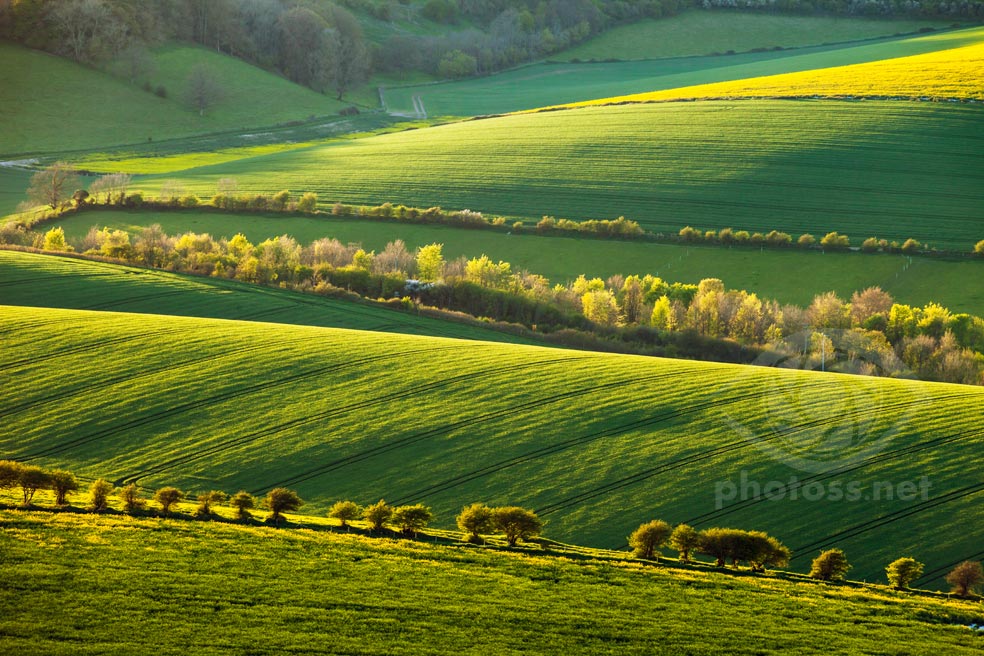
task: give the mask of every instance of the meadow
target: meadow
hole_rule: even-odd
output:
[[[171,520],[29,512],[0,510],[0,618],[5,646],[18,654],[130,654],[151,651],[157,654],[253,653],[440,654],[493,650],[497,653],[639,654],[738,652],[753,646],[759,654],[809,654],[819,645],[838,652],[881,653],[889,643],[897,653],[942,650],[954,654],[979,654],[981,638],[966,627],[981,618],[978,605],[870,589],[730,576],[716,573],[498,551],[305,530],[290,530]],[[703,616],[729,630],[707,630]],[[27,594],[31,603],[14,603]]]
[[[774,47],[790,48],[857,41],[917,32],[923,28],[948,28],[947,22],[929,20],[893,20],[830,16],[806,16],[723,11],[689,10],[675,16],[638,21],[612,28],[589,40],[550,58],[563,61],[579,60],[638,59],[707,55],[712,53],[741,52]]]
[[[475,326],[437,319],[369,304],[265,287],[218,278],[210,278],[80,259],[13,251],[0,251],[0,304],[36,307],[100,310],[265,322],[435,336],[491,341],[528,342],[521,337]]]
[[[886,39],[868,43],[805,47],[791,50],[639,61],[589,63],[543,63],[515,69],[491,76],[441,83],[387,88],[385,93],[387,110],[409,112],[413,110],[412,97],[420,96],[429,116],[472,116],[504,113],[661,90],[671,90],[683,87],[872,62],[927,53],[980,43],[982,36],[981,27],[936,34]],[[759,45],[767,47],[775,44],[766,42]]]
[[[296,489],[315,515],[342,497],[365,503],[384,498],[395,504],[423,502],[435,508],[438,528],[449,528],[462,505],[475,501],[533,507],[546,521],[549,538],[596,547],[621,548],[630,530],[653,517],[699,526],[723,525],[766,530],[794,550],[792,570],[803,572],[820,548],[837,545],[849,553],[857,579],[882,580],[884,565],[902,554],[919,558],[933,571],[978,553],[983,487],[968,463],[983,446],[978,417],[984,390],[973,387],[584,352],[396,334],[250,322],[4,306],[0,312],[0,332],[3,336],[0,450],[6,457],[151,489],[170,484],[189,490],[265,491],[280,485]],[[727,496],[728,489],[745,481],[786,485],[782,498]],[[834,494],[854,482],[859,486],[857,499]],[[921,496],[902,493],[918,484]]]
[[[935,301],[957,312],[984,315],[984,287],[966,284],[980,272],[981,262],[891,255],[705,246],[504,233],[439,226],[317,216],[234,214],[200,211],[95,211],[63,218],[49,225],[62,227],[69,238],[82,238],[92,226],[117,228],[135,234],[144,227],[157,222],[169,235],[191,231],[229,237],[241,232],[254,243],[285,232],[305,244],[326,236],[381,252],[387,243],[401,238],[409,249],[441,242],[446,259],[487,255],[497,261],[509,261],[515,271],[525,269],[545,276],[555,283],[568,283],[581,274],[605,279],[616,274],[658,275],[671,282],[697,283],[703,278],[718,277],[730,287],[753,291],[762,297],[807,306],[818,293],[835,290],[845,300],[855,291],[874,285],[882,287],[902,303],[920,305]]]
[[[140,179],[133,187],[154,195],[167,180],[175,180],[189,191],[210,199],[220,179],[235,178],[240,193],[272,193],[282,189],[316,192],[325,209],[336,201],[377,205],[386,202],[473,210],[536,221],[545,215],[581,220],[625,216],[652,231],[675,233],[687,224],[706,229],[782,230],[792,234],[838,232],[859,240],[869,236],[901,240],[911,237],[931,246],[969,251],[984,234],[980,211],[984,203],[984,167],[979,147],[984,111],[980,107],[901,102],[771,101],[762,100],[591,107],[570,111],[515,115],[453,124],[256,157]]]
[[[962,43],[967,35],[975,37],[976,42],[924,54],[888,59],[881,61],[737,80],[726,82],[693,86],[570,104],[569,107],[611,103],[642,102],[730,97],[743,98],[810,97],[887,97],[942,100],[984,101],[984,41],[984,28],[924,37],[920,39],[946,44],[958,38]]]

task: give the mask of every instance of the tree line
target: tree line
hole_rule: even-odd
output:
[[[692,563],[694,554],[706,555],[714,560],[715,566],[737,568],[744,562],[752,572],[764,572],[769,568],[782,568],[788,565],[792,552],[777,539],[761,531],[714,527],[699,531],[684,523],[674,527],[662,520],[652,520],[639,526],[627,539],[635,557],[658,562],[661,548],[668,546],[678,551],[679,563]],[[173,486],[164,486],[154,492],[152,499],[159,507],[159,514],[147,508],[149,501],[135,482],[117,488],[106,479],[96,479],[89,487],[88,511],[99,513],[109,511],[112,496],[116,496],[123,512],[135,515],[153,513],[165,517],[177,517],[176,506],[183,501],[194,498],[198,505],[191,517],[202,520],[214,520],[220,517],[215,507],[227,503],[236,510],[236,519],[247,523],[254,519],[252,511],[261,506],[271,511],[264,521],[278,526],[286,522],[285,513],[298,511],[305,503],[295,491],[281,487],[270,489],[261,501],[244,489],[232,495],[215,489],[191,495]],[[464,540],[474,544],[486,544],[485,536],[502,535],[510,548],[541,535],[545,523],[533,511],[519,506],[492,507],[482,503],[474,503],[464,507],[456,517],[456,525],[464,534]],[[362,520],[373,533],[391,527],[408,537],[415,537],[435,519],[431,508],[422,504],[392,506],[382,499],[364,507],[350,500],[337,501],[327,512],[327,516],[338,521],[341,528],[348,528],[353,521]],[[10,460],[0,460],[0,489],[21,488],[22,507],[34,507],[33,501],[38,490],[51,490],[58,507],[70,506],[69,496],[81,488],[74,473],[63,470],[51,470]],[[851,567],[843,551],[835,548],[823,551],[812,562],[809,577],[825,581],[842,581]],[[957,595],[969,597],[984,581],[984,571],[979,561],[964,561],[945,577]],[[886,568],[887,579],[896,589],[904,589],[923,574],[924,565],[909,556],[892,561]]]

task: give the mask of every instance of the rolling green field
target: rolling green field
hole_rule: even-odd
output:
[[[370,305],[213,278],[207,278],[78,259],[12,251],[0,251],[0,304],[172,315],[342,328],[492,341],[525,342],[522,338],[490,330]]]
[[[245,129],[316,116],[335,115],[344,104],[237,60],[203,48],[176,46],[162,50],[157,58],[158,72],[153,78],[153,85],[164,84],[169,96],[164,99],[104,73],[46,53],[31,50],[6,42],[0,42],[0,87],[5,91],[0,97],[0,156],[14,157],[21,154],[100,148],[122,144],[142,143],[203,133]],[[182,86],[187,72],[195,61],[203,61],[216,71],[226,91],[225,99],[203,117],[182,102]]]
[[[457,123],[253,158],[143,179],[136,186],[152,194],[168,179],[178,179],[191,191],[210,198],[220,178],[236,178],[240,192],[315,191],[324,207],[335,201],[376,204],[388,201],[421,207],[440,205],[537,220],[544,215],[577,219],[627,217],[654,231],[676,232],[684,226],[823,234],[832,229],[859,239],[871,236],[902,240],[911,237],[938,247],[968,250],[984,236],[984,157],[980,148],[984,111],[980,107],[901,102],[768,101],[726,101],[589,108]]]
[[[823,649],[845,653],[884,653],[888,643],[896,654],[944,650],[949,654],[978,654],[982,638],[966,627],[982,616],[978,605],[896,593],[882,589],[861,589],[591,560],[580,562],[566,558],[303,530],[252,528],[228,524],[14,511],[0,511],[0,624],[6,648],[24,656],[93,653],[110,654],[303,653],[398,654],[498,653],[633,654],[725,653],[798,654]],[[28,594],[31,603],[15,603]]]
[[[804,16],[720,11],[691,10],[675,16],[654,20],[641,20],[613,28],[586,42],[551,57],[558,60],[572,60],[639,59],[705,55],[730,51],[743,52],[761,48],[811,46],[869,39],[916,32],[925,27],[944,28],[948,23],[930,20],[894,20],[851,18],[831,16]]]
[[[753,291],[763,297],[806,306],[818,292],[835,291],[846,300],[854,292],[876,284],[891,293],[900,302],[920,306],[935,301],[955,311],[984,316],[984,285],[967,284],[980,276],[984,264],[971,260],[955,261],[917,257],[910,259],[900,255],[878,255],[702,246],[616,241],[568,237],[508,234],[430,225],[418,225],[342,218],[244,214],[234,215],[200,211],[164,212],[91,211],[57,221],[69,238],[80,238],[93,226],[127,230],[134,234],[145,226],[158,222],[169,235],[190,231],[228,237],[242,232],[255,244],[276,234],[290,234],[303,244],[328,236],[346,243],[359,242],[368,250],[381,251],[390,240],[403,239],[409,249],[441,242],[446,260],[488,254],[492,259],[510,262],[515,270],[525,269],[545,276],[555,283],[568,283],[581,274],[604,278],[617,274],[658,275],[669,281],[695,283],[706,277],[719,277],[730,287]]]
[[[540,64],[516,69],[492,76],[445,83],[388,88],[385,92],[389,111],[413,111],[412,98],[420,95],[429,116],[471,116],[504,113],[562,104],[697,85],[871,62],[926,53],[980,43],[982,38],[980,27],[939,34],[889,39],[863,44],[848,44],[722,56],[605,63]]]
[[[839,545],[850,554],[856,578],[881,580],[884,564],[905,553],[920,558],[931,572],[979,552],[980,543],[971,527],[982,521],[984,486],[968,464],[983,445],[978,418],[984,390],[972,387],[603,354],[404,335],[245,322],[5,306],[0,309],[0,333],[3,337],[0,451],[8,458],[72,470],[85,477],[137,482],[149,490],[170,483],[186,489],[264,490],[281,485],[296,488],[316,514],[341,497],[365,503],[383,497],[392,503],[425,502],[435,508],[439,527],[448,528],[461,505],[473,501],[530,506],[548,521],[548,537],[584,545],[617,548],[636,525],[651,518],[762,529],[781,538],[794,551],[793,570],[803,571],[820,548]],[[761,486],[773,480],[788,487],[781,500],[738,496],[742,475]],[[857,498],[834,495],[856,484]],[[919,496],[902,492],[919,485]]]

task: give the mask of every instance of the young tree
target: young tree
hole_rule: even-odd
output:
[[[112,483],[103,479],[98,479],[91,484],[90,489],[90,508],[96,512],[101,512],[108,509],[108,504],[109,496],[113,491],[114,487]]]
[[[23,467],[21,463],[9,460],[0,460],[0,489],[7,489],[19,485],[20,481],[20,473]]]
[[[187,102],[199,111],[200,116],[204,116],[206,110],[222,100],[225,95],[225,90],[215,72],[206,64],[200,63],[192,68],[186,80],[185,95]]]
[[[358,519],[362,514],[362,509],[355,502],[344,500],[335,503],[328,512],[328,517],[339,520],[341,527],[348,527],[347,522]]]
[[[197,496],[198,505],[195,512],[195,516],[201,518],[208,518],[213,515],[212,508],[213,505],[218,505],[226,501],[227,497],[225,492],[214,490],[202,493]]]
[[[271,199],[273,204],[274,209],[282,211],[286,209],[290,201],[290,190],[285,189],[274,194]]]
[[[57,162],[34,174],[31,179],[27,192],[28,198],[37,205],[46,205],[55,210],[65,201],[70,198],[75,189],[79,188],[79,176],[65,162]]]
[[[45,233],[43,248],[44,250],[62,252],[70,251],[73,249],[67,244],[63,228],[59,227],[55,227]]]
[[[56,505],[62,506],[67,505],[67,498],[69,493],[79,490],[79,485],[75,476],[70,472],[62,470],[55,470],[49,473],[51,488],[55,494],[55,498]]]
[[[294,511],[301,507],[304,503],[295,491],[283,487],[270,490],[267,494],[265,500],[266,507],[272,512],[269,518],[278,526],[283,513]]]
[[[407,535],[415,535],[431,521],[433,520],[433,513],[429,508],[421,504],[396,507],[393,512],[392,521],[399,526],[402,532]]]
[[[184,498],[184,492],[177,488],[168,486],[158,489],[154,495],[154,499],[161,507],[162,511],[166,514],[170,514],[172,507]]]
[[[393,517],[393,508],[385,502],[382,498],[380,501],[365,508],[363,514],[363,518],[369,523],[372,530],[377,531],[382,529],[385,524]]]
[[[908,588],[910,583],[922,575],[925,565],[910,557],[902,557],[889,564],[886,568],[887,577],[891,585],[898,589],[904,589]]]
[[[328,54],[328,78],[336,93],[337,100],[342,100],[344,94],[367,78],[370,65],[370,57],[365,42],[360,24],[350,12],[337,5],[328,5],[330,13],[329,18],[331,26],[326,35],[325,43]]]
[[[670,546],[679,552],[679,560],[682,562],[690,562],[690,552],[698,547],[700,542],[699,533],[692,527],[686,524],[679,524],[673,531],[669,540]]]
[[[809,577],[827,581],[843,579],[847,572],[851,567],[847,560],[845,553],[840,549],[835,548],[824,551],[816,558],[812,561]]]
[[[249,520],[252,516],[250,510],[254,508],[256,504],[255,497],[246,491],[240,491],[231,497],[230,501],[231,505],[237,509],[237,517],[243,521]]]
[[[522,507],[509,506],[494,508],[493,515],[495,529],[505,534],[509,546],[516,546],[518,540],[527,540],[540,534],[544,524],[535,513]]]
[[[494,528],[494,524],[493,509],[485,504],[479,503],[474,503],[463,508],[463,509],[456,519],[457,526],[463,531],[469,534],[468,541],[478,544],[482,542],[481,534],[491,532]]]
[[[51,478],[49,472],[37,466],[29,465],[25,465],[21,467],[19,474],[19,483],[22,489],[23,505],[29,505],[38,489],[47,488],[51,486]]]
[[[130,483],[119,490],[118,494],[123,504],[123,508],[125,512],[132,512],[143,509],[146,505],[146,501],[141,497],[139,489],[135,483]]]
[[[966,597],[973,593],[975,589],[984,584],[984,569],[979,561],[964,561],[955,567],[944,579],[953,586],[953,592],[962,597]]]
[[[440,279],[442,275],[445,262],[442,251],[444,245],[436,243],[421,247],[417,251],[417,269],[420,280],[427,282],[434,282]]]
[[[658,559],[657,550],[665,544],[673,531],[667,522],[660,520],[654,520],[639,526],[628,538],[629,545],[633,548],[634,556],[645,559]]]
[[[297,207],[298,210],[304,212],[315,212],[317,208],[317,194],[310,192],[305,192],[298,202]]]

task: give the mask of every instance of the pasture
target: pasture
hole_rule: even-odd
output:
[[[325,236],[361,244],[368,250],[381,251],[389,241],[402,238],[409,249],[440,242],[447,260],[486,254],[494,260],[510,262],[515,270],[525,269],[545,276],[555,283],[568,283],[581,274],[605,279],[616,274],[658,275],[671,282],[698,283],[702,278],[717,277],[733,288],[746,289],[781,302],[808,305],[816,294],[834,290],[846,300],[854,291],[875,285],[887,290],[901,303],[920,305],[935,301],[953,310],[984,316],[984,287],[966,283],[979,275],[983,264],[968,259],[960,261],[892,255],[723,247],[590,239],[586,238],[511,234],[439,226],[340,218],[251,214],[228,214],[202,211],[128,212],[97,210],[65,218],[51,225],[62,226],[69,238],[80,238],[93,226],[121,229],[134,234],[146,226],[158,222],[169,235],[190,231],[228,237],[243,232],[254,244],[277,234],[289,234],[304,245]],[[47,296],[38,296],[38,302],[46,302]]]
[[[745,52],[757,49],[790,48],[857,41],[917,32],[924,28],[945,28],[948,23],[930,20],[892,20],[829,16],[805,16],[724,11],[688,10],[676,16],[638,21],[612,28],[585,42],[555,55],[551,59],[569,61],[573,59],[588,60],[661,58],[706,55],[731,51]]]
[[[336,201],[377,205],[384,202],[474,210],[537,222],[544,215],[576,219],[627,217],[654,231],[675,233],[687,224],[709,229],[783,230],[792,234],[838,232],[860,239],[869,236],[900,240],[912,237],[934,246],[968,251],[984,234],[984,156],[978,146],[984,125],[984,108],[902,102],[767,101],[762,100],[591,107],[570,111],[517,115],[447,125],[250,158],[138,180],[134,187],[153,194],[170,179],[205,198],[212,197],[221,178],[235,178],[240,193],[272,193],[282,189],[317,192],[323,208]]]
[[[596,547],[620,548],[631,529],[649,519],[761,529],[779,537],[794,551],[792,570],[803,572],[820,548],[837,545],[849,553],[857,579],[882,580],[884,564],[905,553],[921,559],[930,572],[980,552],[978,534],[984,489],[970,464],[982,445],[979,419],[984,390],[975,387],[593,353],[438,338],[273,324],[5,306],[0,313],[0,332],[3,336],[0,450],[5,457],[154,489],[172,484],[183,488],[264,491],[280,485],[297,489],[315,515],[342,497],[366,503],[382,498],[394,504],[425,502],[436,510],[438,528],[449,528],[462,505],[474,501],[528,506],[547,519],[550,538]],[[748,485],[771,485],[770,497],[756,496]],[[857,498],[842,495],[857,485]]]
[[[683,87],[872,62],[927,53],[981,43],[982,27],[937,34],[896,38],[867,43],[807,47],[793,50],[639,61],[595,63],[543,63],[515,69],[492,76],[442,83],[386,88],[387,108],[391,111],[413,112],[412,97],[420,96],[429,116],[472,116],[504,113],[627,95],[674,89]]]

